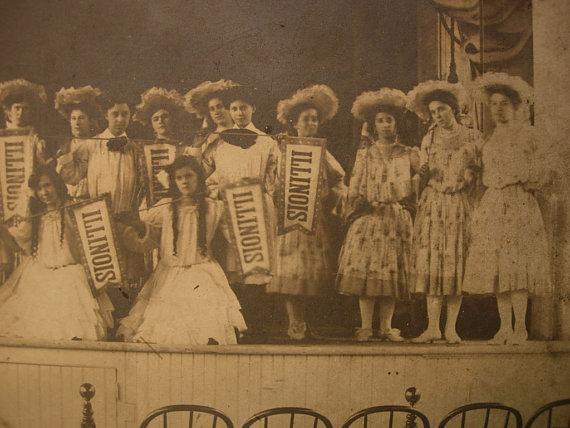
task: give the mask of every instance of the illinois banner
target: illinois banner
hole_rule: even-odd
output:
[[[172,163],[176,157],[177,147],[175,144],[164,142],[146,142],[142,144],[142,148],[144,155],[146,170],[146,177],[148,185],[147,202],[148,206],[151,206],[167,195],[168,187],[160,179],[160,174],[164,167]]]
[[[263,190],[259,179],[253,178],[243,180],[224,188],[224,196],[230,221],[230,230],[233,242],[238,255],[243,277],[258,275],[267,276],[271,275],[271,244],[268,238],[270,236],[268,227],[269,223],[266,210]]]
[[[106,194],[100,197],[76,204],[69,208],[72,212],[72,217],[75,223],[80,242],[82,261],[88,277],[94,295],[100,294],[108,285],[119,285],[122,281],[122,258],[117,245],[115,229],[110,212],[110,196]]]
[[[280,176],[282,187],[280,194],[278,211],[279,215],[278,234],[284,234],[295,229],[304,231],[306,233],[314,233],[318,213],[321,182],[321,171],[325,156],[326,139],[317,138],[287,137],[281,144],[282,154]]]
[[[0,211],[2,221],[6,221],[16,213],[18,202],[22,193],[27,187],[27,182],[32,171],[34,160],[34,148],[32,135],[27,131],[0,130],[0,190],[1,194]]]

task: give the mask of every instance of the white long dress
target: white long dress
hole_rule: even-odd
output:
[[[526,289],[531,294],[541,295],[551,292],[550,260],[544,222],[534,193],[548,174],[549,166],[539,149],[537,135],[531,126],[518,124],[496,130],[483,147],[482,158],[482,180],[487,189],[473,215],[472,232],[472,240],[469,247],[463,284],[463,292],[475,294],[493,294]]]
[[[243,332],[247,328],[241,314],[239,302],[231,290],[222,269],[209,254],[202,254],[198,245],[198,221],[197,208],[193,206],[178,206],[178,227],[177,254],[173,253],[172,205],[169,199],[162,199],[141,218],[146,224],[146,235],[140,239],[132,228],[126,228],[125,241],[133,250],[146,251],[160,246],[160,260],[156,269],[143,288],[128,316],[122,320],[118,333],[124,336],[126,340],[175,345],[207,345],[212,338],[219,344],[233,344],[237,343],[234,327]],[[209,201],[207,217],[207,240],[209,244],[223,212],[223,203],[219,201]]]
[[[258,134],[255,144],[247,148],[242,148],[219,139],[209,145],[202,157],[202,165],[207,177],[207,183],[211,197],[221,197],[220,191],[224,186],[237,182],[241,179],[255,177],[261,179],[265,191],[264,198],[267,217],[267,222],[270,235],[270,248],[275,240],[276,230],[276,213],[272,197],[277,174],[277,166],[280,154],[277,142],[250,123],[246,128]],[[224,221],[221,226],[227,245],[226,258],[224,268],[227,275],[232,283],[263,284],[268,282],[263,274],[259,279],[256,274],[252,274],[245,278],[241,278],[240,272],[239,261],[236,250],[231,243],[230,232],[230,225]],[[273,261],[272,265],[275,266],[275,250],[271,248]]]
[[[106,327],[98,304],[91,292],[85,271],[78,261],[70,222],[66,220],[64,238],[60,243],[61,218],[59,212],[55,211],[43,216],[40,221],[38,236],[38,247],[36,256],[26,256],[22,262],[4,285],[0,287],[0,336],[59,340],[77,338],[85,340],[97,340],[105,337]],[[31,244],[31,223],[23,222],[17,227],[10,228],[10,232],[21,247],[29,253]]]

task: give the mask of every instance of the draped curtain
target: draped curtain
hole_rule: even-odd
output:
[[[444,57],[444,63],[448,63],[449,55],[445,50],[450,48],[451,37],[456,41],[455,50],[462,55],[456,55],[459,80],[464,82],[485,71],[500,71],[520,76],[532,84],[533,80],[532,35],[532,0],[428,0],[442,16],[441,22],[448,33],[441,46],[440,57]],[[553,295],[533,300],[531,319],[531,333],[534,338],[550,339],[554,337],[563,338],[568,336],[568,328],[564,329],[561,322],[560,312],[569,311],[568,298],[570,294],[569,287],[565,286],[559,258],[554,256],[560,254],[564,231],[563,211],[564,207],[555,193],[538,197],[551,247],[553,276],[555,291]],[[480,130],[488,131],[488,115],[483,115],[483,106],[473,105],[471,111]],[[462,63],[466,58],[472,67],[469,78]],[[445,69],[441,77],[445,77]]]
[[[456,20],[458,28],[463,40],[461,44],[464,52],[472,63],[479,64],[483,58],[483,64],[505,62],[518,56],[531,38],[532,34],[532,9],[531,0],[429,0],[439,12]],[[480,34],[481,22],[484,26],[484,40],[483,55],[481,55],[481,39]],[[483,13],[483,18],[481,21],[481,5]]]

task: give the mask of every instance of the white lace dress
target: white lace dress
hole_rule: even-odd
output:
[[[132,250],[146,251],[160,246],[160,260],[156,269],[143,288],[128,316],[122,320],[118,333],[123,335],[126,340],[175,345],[207,345],[211,338],[219,344],[236,344],[237,340],[234,328],[243,331],[247,328],[241,314],[239,302],[230,288],[223,271],[210,254],[202,255],[198,245],[198,221],[197,208],[193,206],[178,206],[178,226],[177,255],[173,254],[172,206],[169,199],[164,199],[142,216],[147,228],[145,236],[140,238],[132,228],[127,228],[124,235],[125,241]],[[209,244],[223,212],[223,203],[219,201],[209,201],[207,219],[207,240]]]
[[[7,282],[0,287],[0,336],[59,340],[77,338],[85,340],[98,340],[105,337],[106,328],[99,305],[93,296],[83,267],[78,264],[71,223],[66,220],[64,239],[60,242],[61,221],[59,212],[55,211],[41,217],[38,234],[38,247],[36,256],[26,256]],[[29,253],[31,241],[31,223],[23,222],[17,227],[10,228],[10,232],[21,247]]]

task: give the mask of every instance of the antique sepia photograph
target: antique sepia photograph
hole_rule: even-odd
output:
[[[332,428],[570,428],[570,2],[565,0],[159,0],[4,0],[0,12],[0,428],[151,428],[155,427]]]

